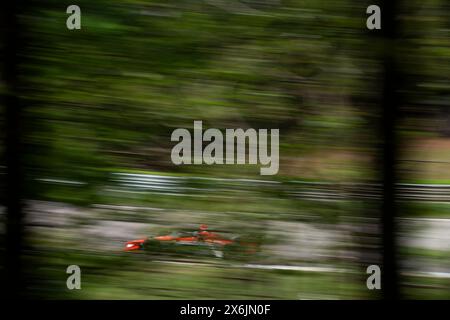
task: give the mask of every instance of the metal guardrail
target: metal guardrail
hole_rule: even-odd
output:
[[[259,191],[262,187],[266,190],[280,191],[286,194],[300,199],[330,201],[337,200],[359,199],[374,200],[381,199],[382,191],[382,185],[373,183],[342,183],[295,181],[283,182],[263,180],[220,178],[163,176],[148,174],[114,173],[113,179],[122,189],[177,194],[207,194],[223,192],[234,190]],[[450,184],[411,184],[404,183],[396,185],[397,200],[430,201],[445,202],[450,201]]]

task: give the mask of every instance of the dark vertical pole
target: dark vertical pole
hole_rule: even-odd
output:
[[[381,115],[382,161],[383,194],[382,215],[382,245],[383,249],[382,276],[382,291],[384,299],[399,299],[398,268],[396,256],[396,216],[397,212],[395,195],[396,173],[395,167],[397,156],[396,125],[399,104],[397,92],[399,76],[396,61],[396,36],[397,28],[395,18],[396,8],[394,0],[385,0],[380,7],[381,8],[383,41],[384,45],[382,58],[383,66],[383,81],[381,107]]]
[[[20,92],[19,83],[19,73],[18,69],[22,45],[21,40],[21,30],[18,16],[23,4],[21,1],[3,1],[2,17],[4,42],[3,59],[4,66],[3,73],[5,88],[4,100],[6,128],[5,137],[6,183],[6,233],[4,257],[4,268],[2,294],[7,298],[19,298],[23,293],[24,282],[21,262],[23,242],[23,168],[21,159],[22,131],[22,118],[23,118],[21,101],[19,97]]]

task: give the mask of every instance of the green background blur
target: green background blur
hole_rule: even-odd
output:
[[[395,167],[398,177],[400,285],[403,298],[450,298],[450,175],[450,9],[447,1],[400,1],[397,14],[399,28],[396,42],[386,42],[380,34],[366,29],[368,1],[280,1],[213,1],[79,1],[50,1],[34,2],[18,17],[26,29],[19,76],[21,83],[20,97],[25,103],[24,149],[26,224],[25,273],[29,284],[26,295],[34,298],[105,299],[378,299],[378,293],[367,289],[365,267],[380,263],[380,142],[379,125],[383,75],[382,58],[391,52],[396,61],[400,80],[396,89],[401,99],[396,129],[399,140]],[[203,120],[203,128],[280,128],[280,172],[275,176],[259,176],[259,165],[173,165],[170,159],[172,131],[178,128],[193,128],[193,120]],[[206,255],[184,254],[152,257],[122,253],[123,242],[166,230],[195,226],[206,222],[210,227],[240,234],[256,234],[264,238],[261,254],[249,261],[225,261]],[[82,290],[67,291],[65,269],[74,263],[82,268]],[[73,3],[81,7],[81,30],[66,29],[66,7]],[[2,129],[8,120],[2,108],[0,117]]]

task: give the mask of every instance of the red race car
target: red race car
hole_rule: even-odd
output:
[[[209,231],[207,226],[203,224],[198,230],[190,231],[177,231],[167,234],[129,241],[125,245],[124,251],[146,251],[152,253],[171,253],[175,251],[180,252],[182,247],[192,249],[188,251],[194,251],[209,252],[220,258],[231,255],[236,256],[242,254],[247,255],[257,253],[257,242],[243,242],[239,237],[235,236],[225,237],[215,232]]]

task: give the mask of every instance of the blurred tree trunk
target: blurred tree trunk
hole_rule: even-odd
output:
[[[400,76],[396,61],[396,51],[397,25],[395,19],[397,6],[394,0],[386,0],[381,4],[382,26],[381,32],[384,39],[381,60],[383,67],[383,80],[381,106],[380,129],[382,160],[381,167],[383,188],[382,193],[382,210],[381,214],[382,230],[382,245],[383,255],[381,272],[382,270],[382,292],[384,299],[399,299],[398,266],[396,252],[396,223],[397,209],[396,205],[395,188],[397,178],[395,165],[398,158],[398,143],[396,133],[396,126],[399,108],[398,88],[399,84]]]
[[[6,208],[6,231],[4,257],[3,280],[2,293],[6,298],[13,299],[21,297],[24,292],[24,283],[22,262],[23,234],[23,197],[24,187],[22,153],[23,106],[20,96],[19,73],[18,69],[20,62],[23,45],[22,40],[21,25],[19,21],[19,15],[21,10],[25,5],[24,1],[4,1],[2,7],[3,52],[3,61],[4,65],[3,72],[4,90],[3,101],[5,112],[6,132],[5,132],[6,194],[5,204]]]

